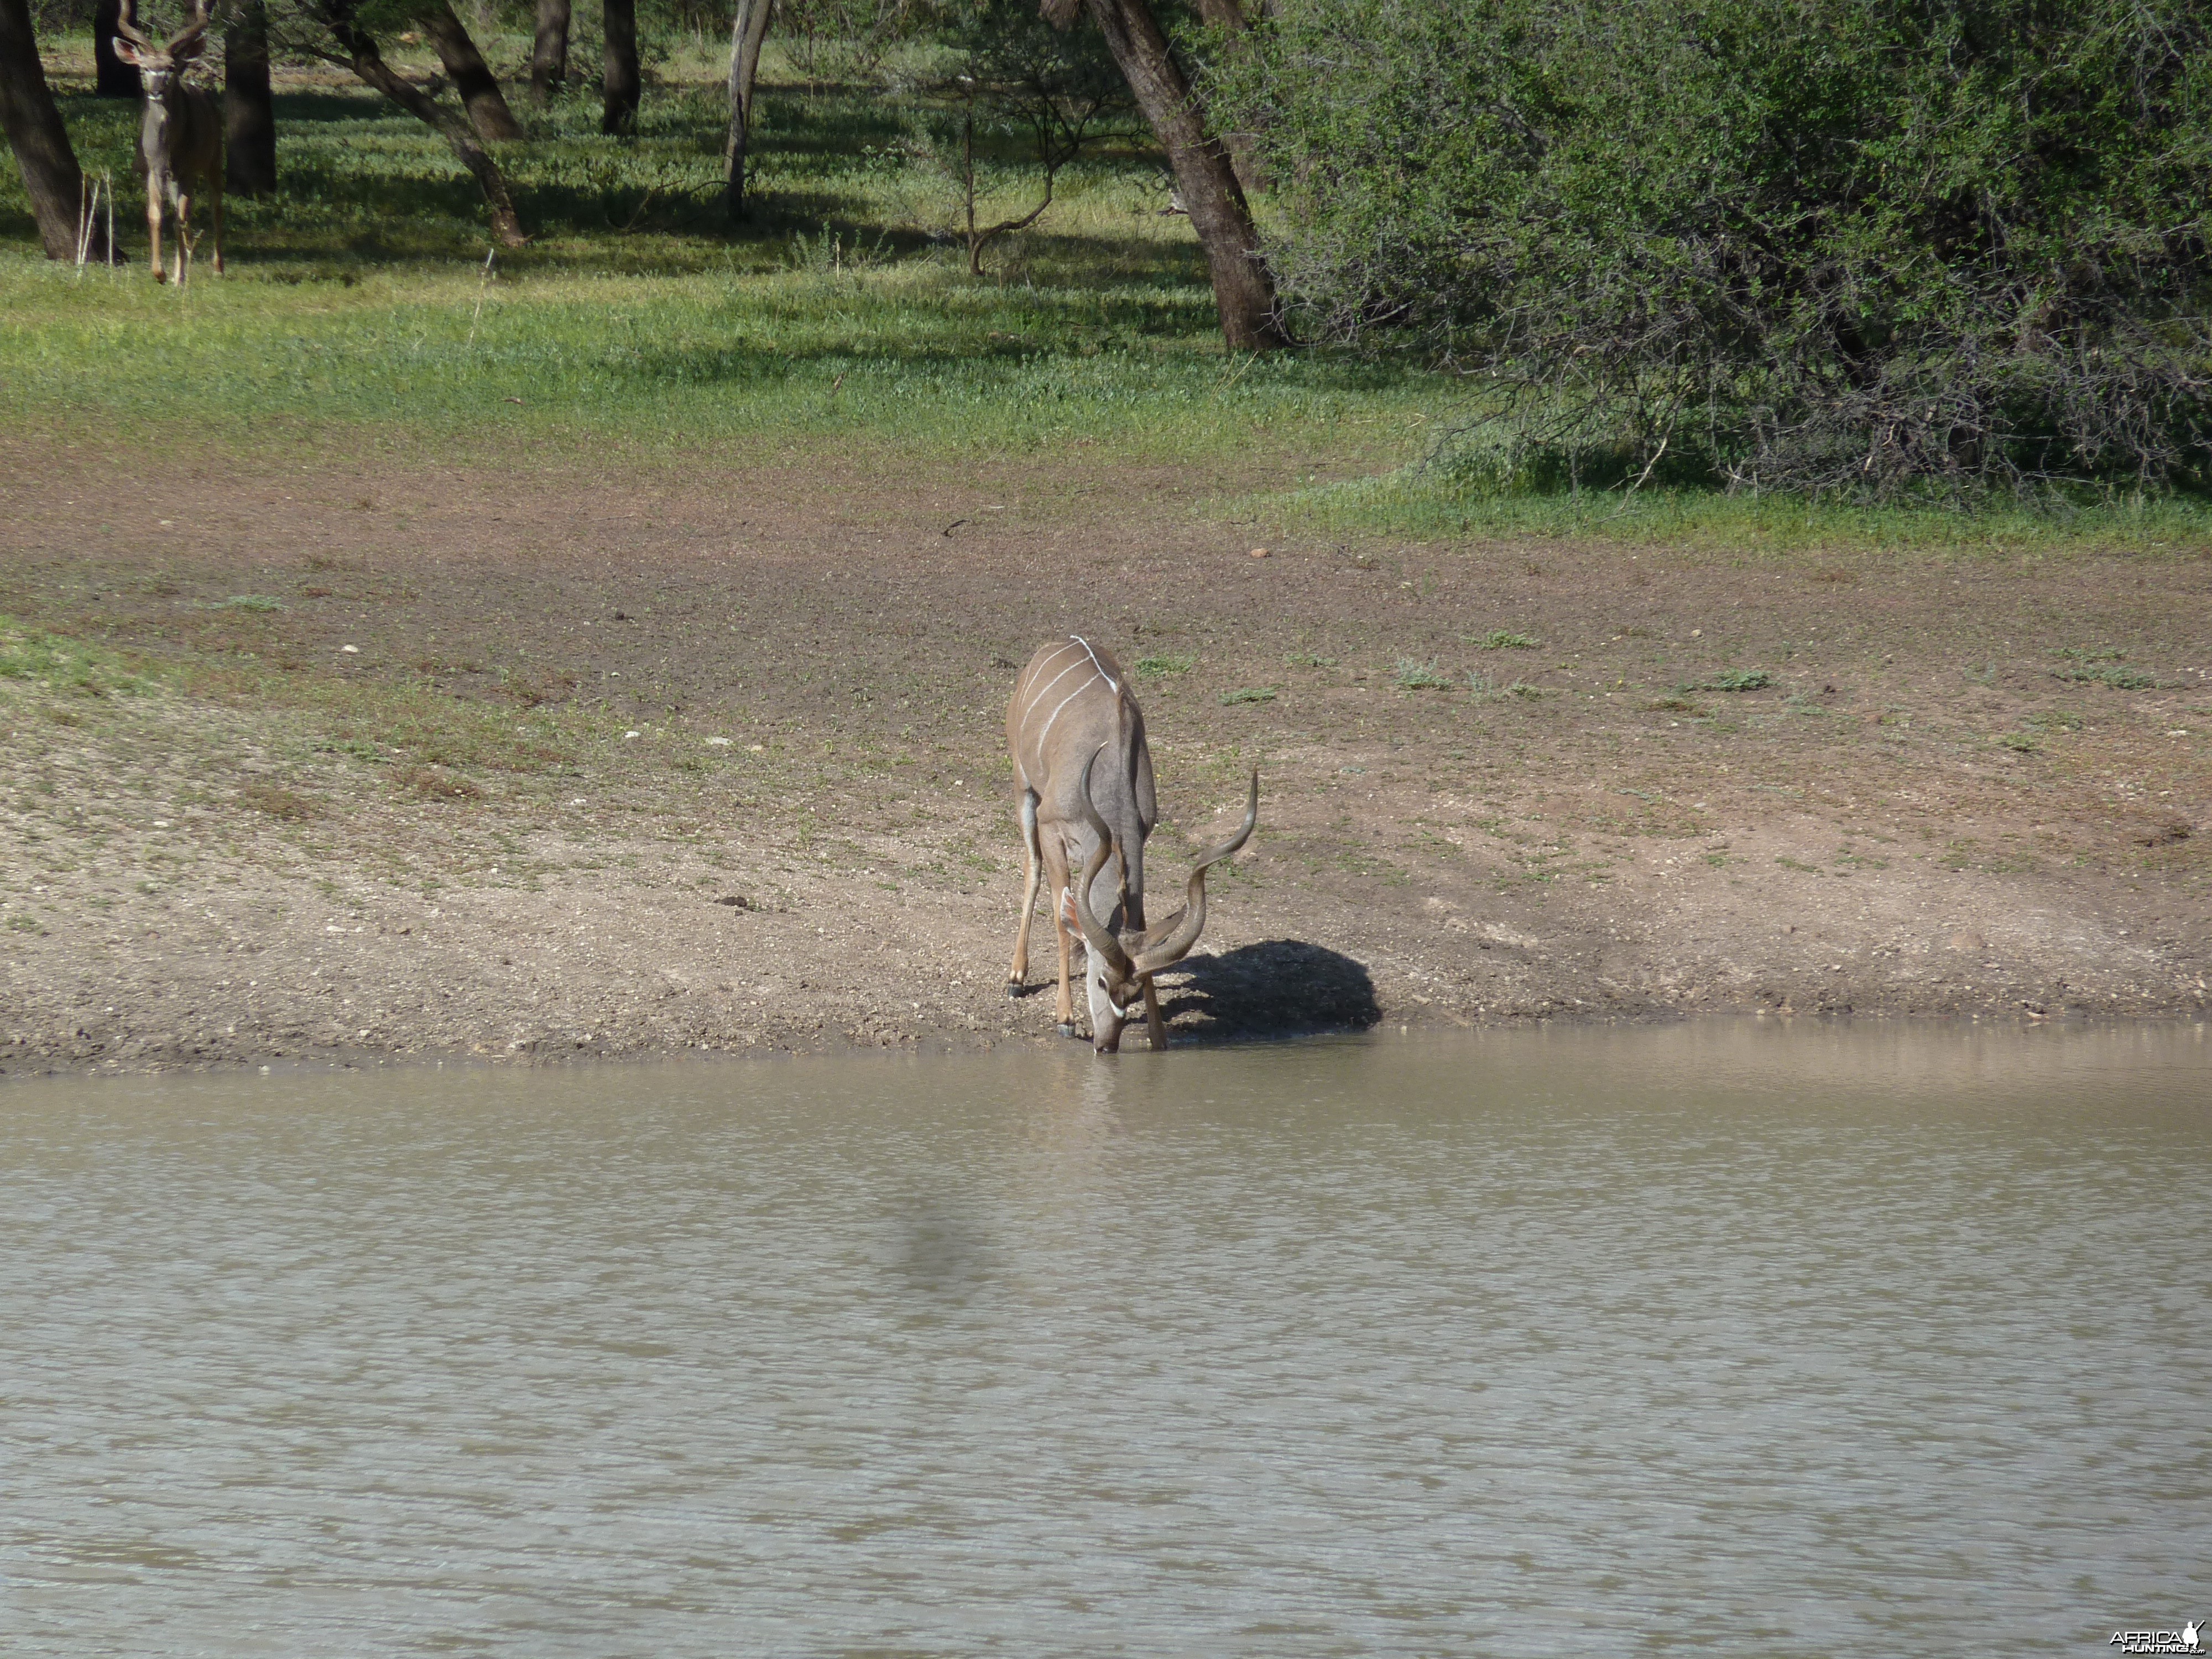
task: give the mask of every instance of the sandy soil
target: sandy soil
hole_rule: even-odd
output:
[[[1051,995],[1005,996],[1020,869],[1000,720],[1015,668],[1042,638],[1074,629],[1157,667],[1141,681],[1167,819],[1152,846],[1154,891],[1237,805],[1242,768],[1262,769],[1261,832],[1216,888],[1209,933],[1168,998],[1179,1031],[1231,1036],[1347,1025],[1747,1012],[2063,1017],[2201,1014],[2212,971],[2212,561],[2199,549],[2101,556],[1803,555],[1532,542],[1418,544],[1285,534],[1195,507],[1224,481],[1191,474],[1017,470],[920,478],[819,456],[653,471],[541,462],[497,473],[361,457],[179,463],[0,441],[0,611],[25,624],[174,661],[185,690],[100,700],[26,679],[0,682],[0,1072],[465,1055],[532,1057],[1053,1041]],[[2156,682],[2133,689],[2063,677],[2118,664]],[[1686,690],[1747,669],[1771,676],[1752,690]],[[1449,686],[1404,686],[1405,665],[1432,666]],[[1540,642],[1485,648],[1493,629]]]

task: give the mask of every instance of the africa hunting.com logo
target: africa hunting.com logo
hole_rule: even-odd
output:
[[[2124,1655],[2203,1654],[2203,1621],[2191,1619],[2178,1631],[2164,1629],[2125,1630],[2114,1632],[2109,1644]]]

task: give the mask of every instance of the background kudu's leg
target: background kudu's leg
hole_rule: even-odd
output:
[[[1153,1052],[1163,1052],[1168,1045],[1165,1024],[1158,1002],[1153,978],[1148,975],[1143,981],[1143,992],[1150,1045]]]
[[[208,183],[213,241],[213,273],[219,276],[224,274],[223,246],[224,216],[224,201],[222,184],[218,179]]]
[[[1025,790],[1019,811],[1026,856],[1021,917],[1009,977],[1009,994],[1018,993],[1026,981],[1030,935],[1042,870],[1036,814],[1039,799],[1034,792]]]

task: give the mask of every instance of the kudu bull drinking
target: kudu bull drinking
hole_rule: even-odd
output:
[[[180,283],[185,275],[191,202],[204,191],[210,208],[214,243],[213,270],[217,276],[223,273],[223,140],[222,122],[214,100],[205,92],[183,84],[184,72],[202,51],[210,21],[209,0],[198,0],[185,27],[164,46],[155,46],[137,26],[135,0],[125,0],[116,27],[115,50],[118,58],[137,70],[145,96],[137,164],[146,182],[150,267],[156,281],[164,281],[161,233],[166,205],[174,210],[177,249],[175,275]]]
[[[1021,792],[1019,814],[1027,853],[1022,915],[1009,977],[1009,994],[1019,994],[1026,976],[1030,930],[1041,878],[1048,882],[1059,953],[1058,1021],[1063,1034],[1074,1035],[1070,956],[1077,933],[1089,947],[1086,981],[1094,1049],[1115,1052],[1125,1025],[1142,1009],[1153,1049],[1165,1047],[1165,1027],[1152,976],[1186,957],[1206,923],[1206,871],[1243,847],[1257,821],[1257,773],[1253,772],[1243,823],[1232,839],[1202,854],[1188,878],[1184,910],[1155,927],[1146,927],[1144,905],[1143,847],[1158,820],[1153,775],[1142,714],[1112,653],[1076,635],[1040,647],[1017,681],[1007,715],[1007,737]],[[1092,888],[1109,860],[1117,865],[1116,903],[1103,924],[1092,904]]]

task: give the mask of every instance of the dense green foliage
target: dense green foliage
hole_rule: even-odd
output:
[[[1497,393],[1468,465],[1501,483],[1603,473],[1879,495],[2078,481],[2128,487],[2212,483],[2212,268],[2203,216],[2212,173],[2212,11],[2190,0],[1647,0],[1609,7],[1559,0],[1284,0],[1243,51],[1222,53],[1211,91],[1258,139],[1281,198],[1274,258],[1309,333],[1429,353]]]

